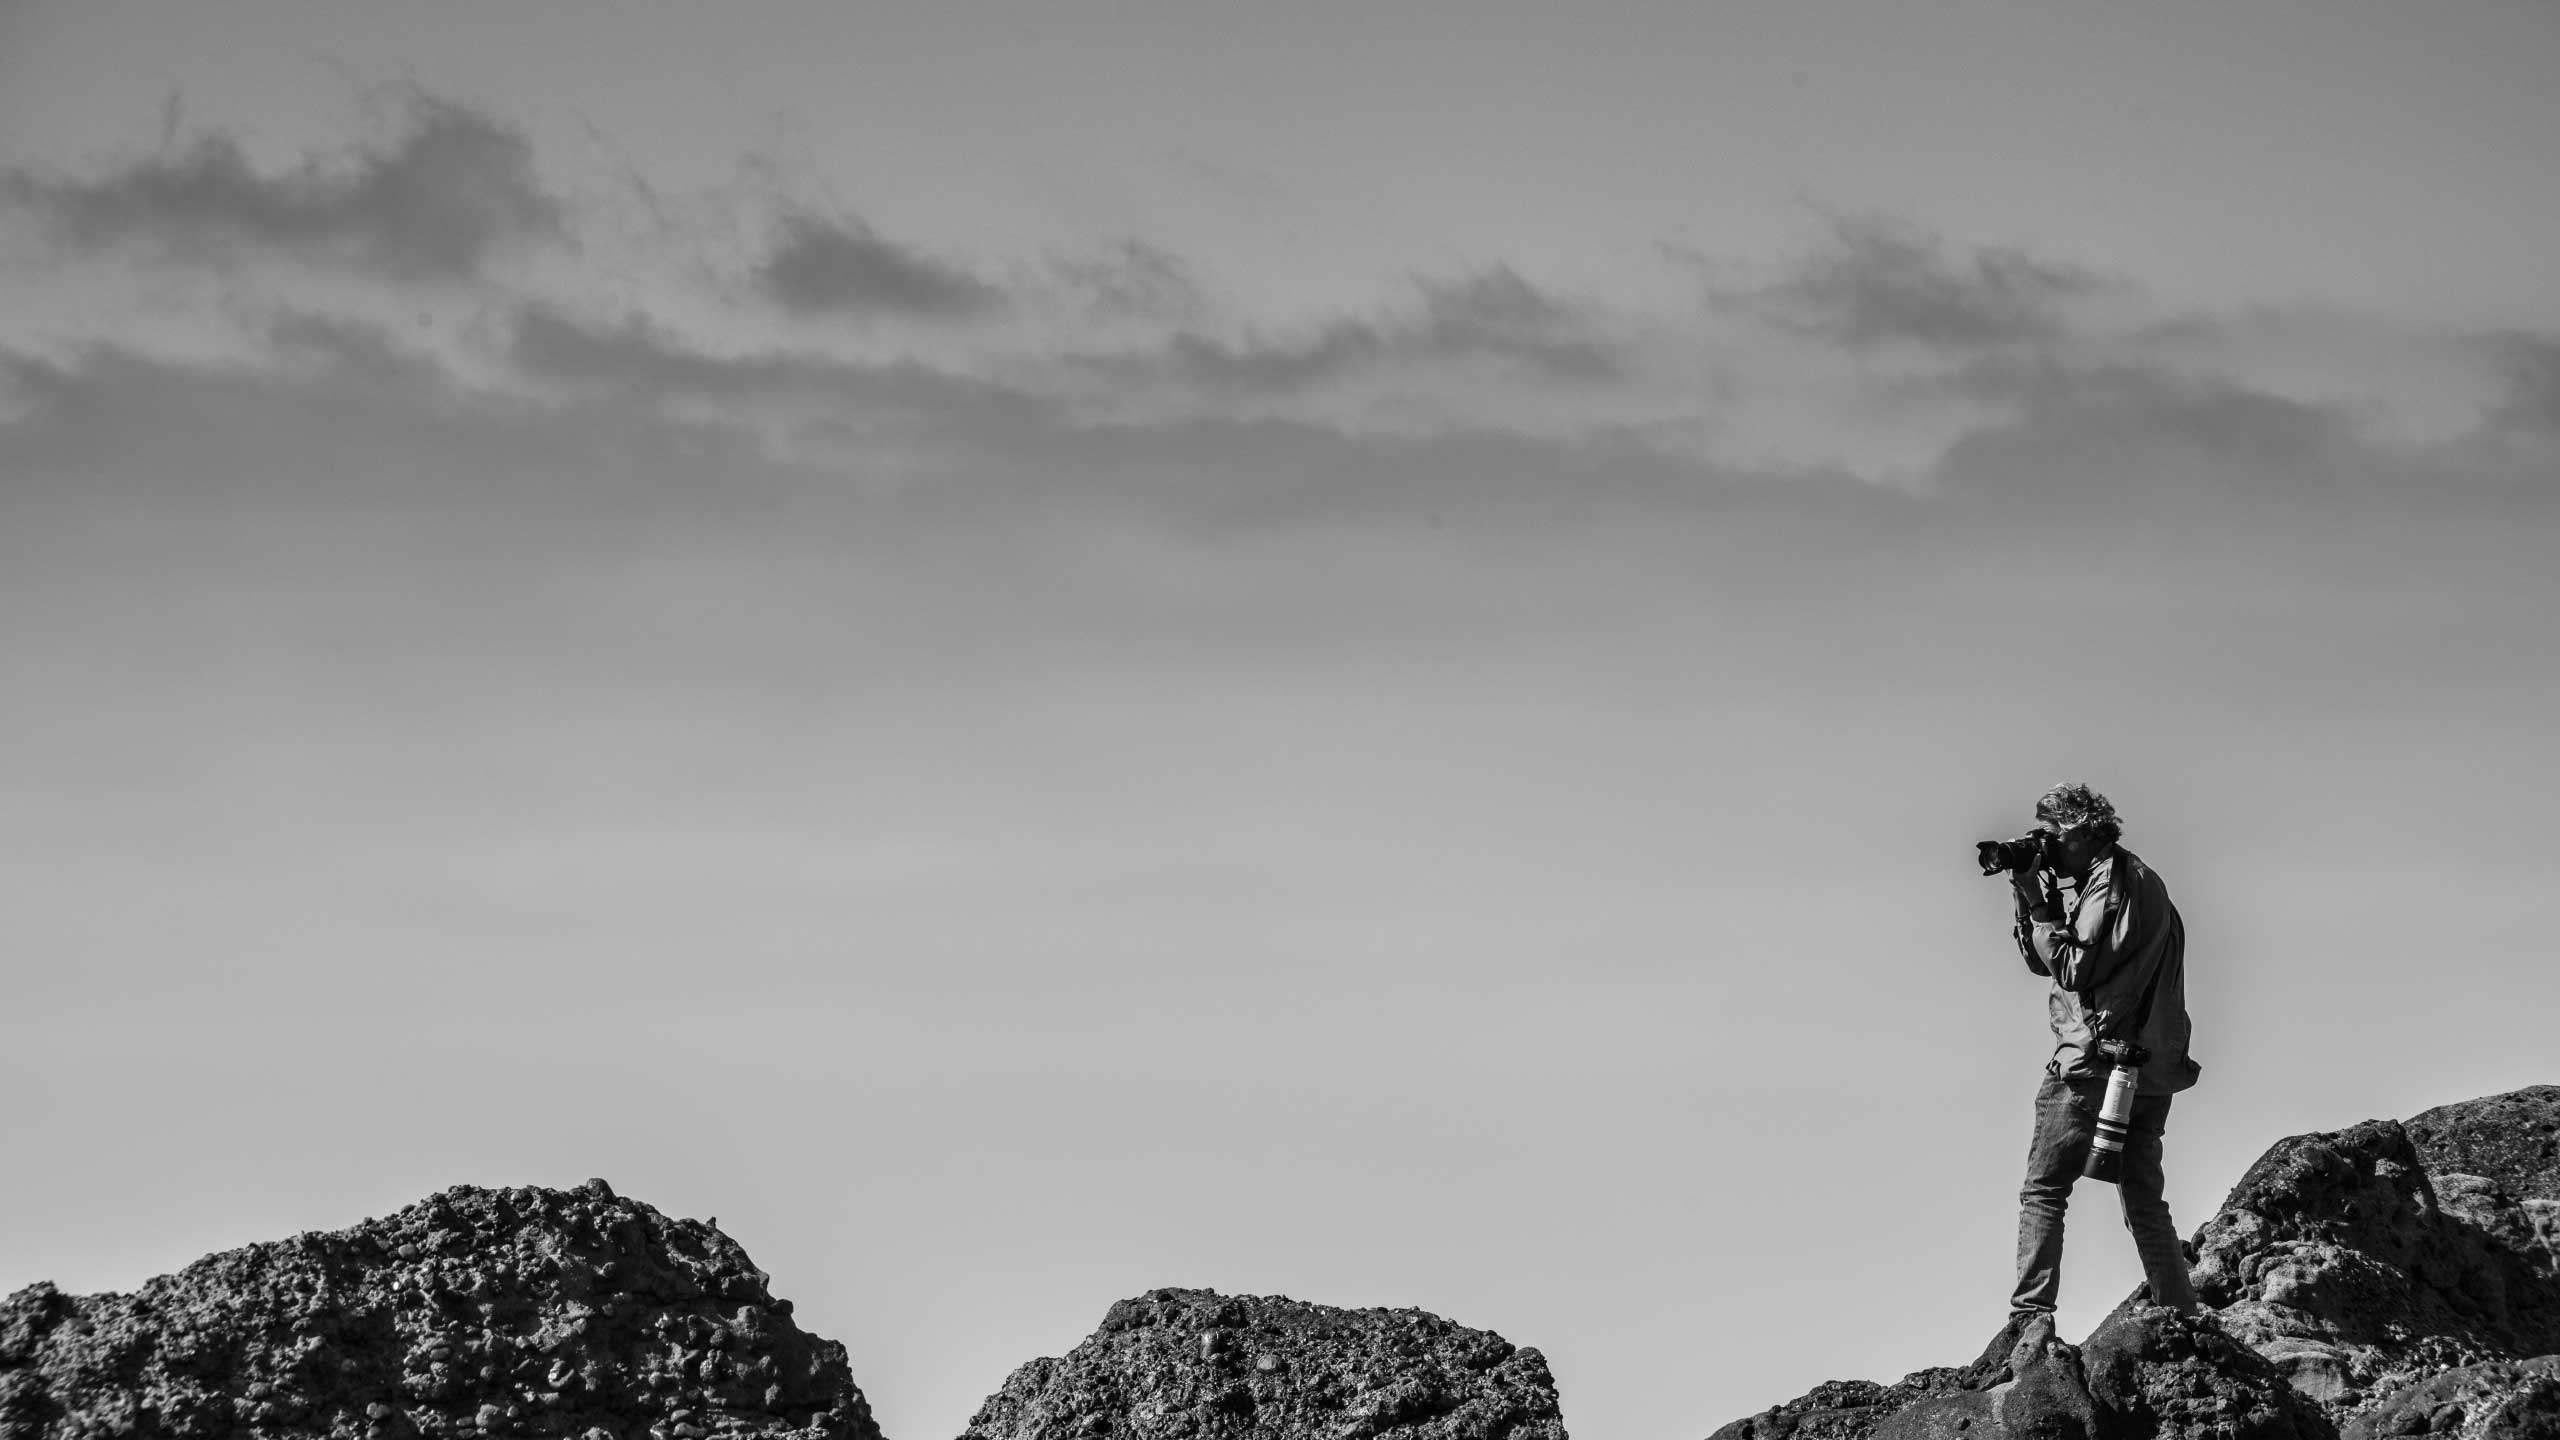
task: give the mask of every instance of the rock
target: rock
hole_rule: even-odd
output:
[[[2401,1435],[2446,1434],[2457,1440],[2560,1440],[2560,1354],[2522,1362],[2494,1361],[2453,1369],[2402,1390],[2356,1416],[2344,1433],[2344,1440],[2382,1440]]]
[[[2332,1411],[2354,1403],[2358,1389],[2352,1374],[2352,1356],[2340,1347],[2309,1340],[2278,1338],[2255,1347],[2295,1389]]]
[[[2560,1086],[2545,1085],[2426,1111],[2404,1123],[2415,1147],[2428,1171],[2481,1176],[2518,1200],[2560,1201]]]
[[[2099,1440],[2100,1418],[2088,1392],[2078,1353],[2068,1346],[2024,1341],[2010,1351],[2006,1377],[1977,1389],[1968,1384],[1921,1395],[1902,1409],[1884,1417],[1872,1433],[1884,1440]],[[1960,1381],[1984,1379],[1988,1376],[1958,1374]]]
[[[1729,1423],[1714,1432],[1714,1440],[1861,1440],[1885,1422],[1918,1405],[1925,1412],[1912,1423],[1924,1429],[1954,1430],[1973,1440],[1991,1413],[1984,1393],[2013,1381],[2024,1367],[2051,1357],[2055,1347],[2050,1322],[2022,1322],[2014,1316],[1989,1341],[1974,1361],[1964,1367],[1940,1367],[1914,1372],[1891,1386],[1860,1380],[1828,1381],[1799,1398]]]
[[[970,1421],[962,1440],[1070,1440],[1070,1436],[1155,1437],[1364,1440],[1566,1440],[1555,1385],[1541,1353],[1418,1310],[1340,1309],[1275,1297],[1223,1296],[1208,1290],[1161,1289],[1112,1305],[1098,1330],[1065,1356],[1033,1360],[1016,1370]]]
[[[2406,1122],[2382,1120],[2281,1141],[2260,1157],[2194,1239],[2196,1285],[2208,1313],[2191,1319],[2129,1298],[2077,1349],[2006,1326],[1969,1366],[1919,1371],[1892,1385],[1839,1380],[1719,1429],[1714,1440],[2245,1440],[2377,1440],[2444,1433],[2458,1440],[2560,1440],[2560,1086],[2540,1086],[2427,1111]]]
[[[127,1295],[64,1296],[48,1283],[30,1286],[0,1302],[0,1440],[132,1434],[184,1440],[246,1433],[373,1440],[464,1440],[479,1435],[640,1438],[676,1411],[721,1413],[728,1434],[828,1440],[880,1440],[841,1346],[797,1330],[741,1248],[710,1226],[669,1218],[594,1181],[575,1190],[454,1188],[381,1220],[213,1255]],[[721,1371],[681,1370],[676,1357],[703,1349],[714,1332],[731,1336]]]
[[[2335,1426],[2314,1400],[2294,1389],[2271,1361],[2232,1337],[2210,1316],[2187,1317],[2161,1307],[2129,1303],[2108,1317],[2080,1348],[2091,1399],[2107,1414],[2111,1433],[2179,1440],[2331,1440]]]
[[[2053,1341],[2048,1323],[2027,1334],[2012,1320],[1971,1366],[1919,1372],[1894,1385],[1851,1391],[1839,1382],[1716,1431],[1717,1440],[1863,1440],[2137,1440],[2333,1440],[2334,1430],[2314,1406],[2295,1393],[2270,1363],[2226,1335],[2211,1321],[2145,1305],[2120,1308],[2082,1347]]]
[[[2197,1234],[2197,1289],[2229,1331],[2297,1378],[2297,1387],[2344,1425],[2360,1410],[2444,1370],[2560,1352],[2560,1201],[2534,1198],[2560,1189],[2560,1160],[2525,1144],[2560,1104],[2560,1087],[2549,1086],[2433,1109],[2409,1122],[2371,1121],[2329,1134],[2292,1137],[2269,1149]],[[2452,1163],[2494,1170],[2495,1177],[2441,1168]]]

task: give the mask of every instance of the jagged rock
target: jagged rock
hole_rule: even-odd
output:
[[[1882,1440],[2099,1440],[2101,1421],[2090,1395],[2078,1351],[2055,1341],[2048,1323],[2023,1334],[2014,1320],[1972,1365],[1956,1371],[1922,1372],[1939,1380],[1941,1386],[1881,1419],[1872,1432]]]
[[[1885,1421],[1919,1407],[1925,1412],[1913,1422],[1922,1428],[1951,1429],[1970,1434],[1988,1403],[1981,1394],[2010,1382],[2050,1349],[2050,1327],[2036,1336],[2025,1336],[2014,1318],[1968,1366],[1936,1367],[1911,1373],[1891,1386],[1862,1380],[1827,1381],[1803,1396],[1720,1427],[1711,1440],[1864,1440]]]
[[[2560,1086],[2538,1088],[2431,1110],[2411,1122],[2369,1121],[2338,1132],[2292,1137],[2268,1150],[2197,1234],[2196,1288],[2231,1333],[2256,1348],[2343,1423],[2362,1406],[2445,1369],[2560,1352],[2560,1200],[2526,1198],[2518,1192],[2560,1190],[2560,1157],[2533,1166],[2524,1140],[2498,1135],[2508,1116],[2539,1145],[2540,1116],[2560,1107]],[[2498,1171],[2497,1179],[2439,1168],[2446,1163],[2479,1164]]]
[[[2429,1110],[2404,1123],[2426,1168],[2431,1172],[2479,1175],[2518,1200],[2560,1201],[2560,1086],[2535,1086],[2501,1095]]]
[[[2494,1361],[2450,1370],[2400,1391],[2356,1417],[2345,1432],[2345,1440],[2384,1440],[2401,1436],[2440,1435],[2449,1440],[2560,1440],[2560,1354],[2522,1362]]]
[[[2109,1434],[2176,1440],[2330,1440],[2336,1428],[2316,1403],[2293,1388],[2268,1360],[2231,1336],[2210,1317],[2186,1317],[2159,1307],[2129,1303],[2110,1316],[2080,1347],[2090,1395],[2107,1420]]]
[[[576,1190],[453,1188],[381,1220],[213,1255],[127,1295],[67,1296],[40,1282],[0,1303],[0,1440],[83,1440],[99,1436],[320,1436],[392,1440],[558,1436],[597,1440],[670,1440],[795,1435],[810,1440],[880,1440],[841,1345],[802,1333],[742,1248],[709,1224],[668,1218],[594,1180]]]
[[[2368,1440],[2458,1430],[2455,1440],[2560,1440],[2560,1140],[2560,1087],[2541,1086],[2430,1110],[2408,1122],[2370,1121],[2338,1132],[2290,1137],[2268,1150],[2196,1236],[2195,1282],[2209,1313],[2191,1321],[2130,1298],[2080,1346],[2022,1343],[2013,1325],[1968,1367],[1919,1371],[1894,1385],[1839,1381],[1717,1430],[1715,1440],[2236,1440]]]
[[[1965,1367],[1920,1371],[1894,1386],[1868,1386],[1864,1396],[1832,1386],[1720,1428],[1714,1440],[2134,1440],[2334,1440],[2335,1431],[2316,1407],[2295,1393],[2265,1360],[2211,1323],[2149,1305],[2128,1304],[2109,1317],[2080,1347],[2053,1340],[2048,1324],[2022,1336],[2015,1320],[2000,1332],[1978,1360]]]
[[[1275,1297],[1223,1296],[1208,1290],[1161,1289],[1113,1305],[1097,1331],[1065,1356],[1034,1360],[1016,1370],[971,1420],[962,1440],[1092,1440],[1096,1437],[1329,1440],[1566,1440],[1554,1383],[1541,1353],[1415,1309],[1346,1310]]]

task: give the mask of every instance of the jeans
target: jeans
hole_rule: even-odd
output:
[[[2013,1313],[2053,1313],[2058,1298],[2066,1205],[2090,1149],[2106,1082],[2103,1078],[2068,1081],[2048,1073],[2037,1092],[2035,1128],[2021,1194],[2016,1284],[2011,1303]],[[2197,1307],[2184,1252],[2163,1196],[2162,1141],[2172,1096],[2137,1096],[2117,1187],[2125,1221],[2143,1265],[2152,1302],[2191,1312]]]

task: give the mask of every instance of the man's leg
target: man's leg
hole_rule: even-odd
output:
[[[2125,1221],[2143,1265],[2153,1302],[2192,1314],[2198,1307],[2182,1245],[2164,1198],[2163,1139],[2172,1096],[2138,1097],[2126,1144],[2119,1189]]]
[[[2037,1091],[2034,1132],[2021,1192],[2017,1258],[2017,1276],[2011,1304],[2012,1312],[2052,1314],[2057,1305],[2066,1208],[2071,1187],[2080,1174],[2094,1130],[2094,1114],[2066,1082],[2048,1073]]]

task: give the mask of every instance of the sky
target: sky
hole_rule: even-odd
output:
[[[2560,185],[2560,10],[2547,3],[1464,5],[58,3],[0,0],[0,1149],[0,1285],[120,1291],[209,1251],[384,1214],[450,1183],[614,1186],[732,1233],[851,1363],[892,1440],[953,1436],[1016,1364],[1073,1347],[1116,1299],[1168,1284],[1430,1310],[1544,1350],[1585,1440],[1696,1436],[1815,1384],[1968,1360],[2004,1314],[2044,1005],[1970,856],[2065,778],[2105,790],[2183,910],[2201,1081],[2169,1120],[2169,1203],[2189,1230],[2275,1139],[2560,1078],[2560,974],[2532,917],[2560,775]],[[2076,1207],[2061,1329],[2082,1334],[2140,1277],[2108,1195]]]

